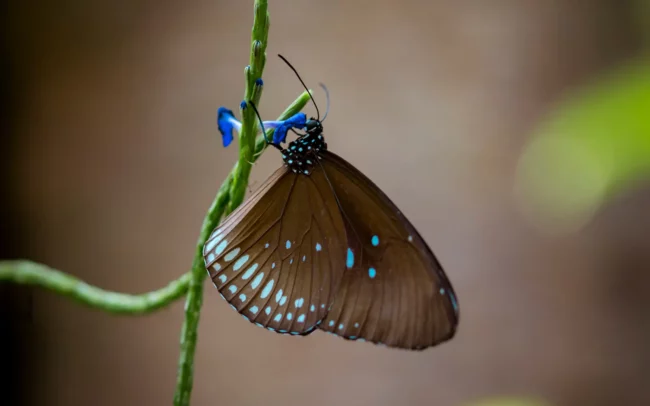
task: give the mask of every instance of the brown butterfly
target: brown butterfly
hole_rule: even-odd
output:
[[[307,335],[317,328],[350,340],[367,341],[392,347],[420,350],[447,341],[454,336],[459,318],[459,309],[455,293],[440,263],[415,228],[388,197],[369,179],[349,163],[327,149],[320,117],[307,119],[302,112],[284,122],[272,122],[276,130],[268,144],[280,150],[284,163],[252,196],[217,227],[204,246],[205,265],[214,283],[226,301],[249,321],[275,332],[298,335]],[[282,147],[287,131],[295,128],[305,130],[286,149]],[[220,110],[220,131],[232,124],[233,116]],[[306,88],[296,70],[281,56],[292,69]]]

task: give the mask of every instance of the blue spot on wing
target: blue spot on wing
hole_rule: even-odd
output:
[[[282,122],[278,125],[273,135],[273,143],[278,144],[285,142],[286,140],[287,133],[290,128],[294,128],[303,129],[306,124],[306,115],[303,113],[297,113],[297,114]]]
[[[376,275],[376,271],[375,268],[371,268],[373,267],[369,268],[368,273],[370,278],[373,279],[374,279]]]
[[[353,251],[349,248],[348,247],[347,253],[347,257],[346,264],[347,268],[352,268],[354,265],[354,255]]]
[[[371,242],[373,246],[378,246],[379,242],[379,239],[377,235],[373,235],[371,239]]]
[[[458,305],[456,300],[455,295],[450,292],[449,291],[449,296],[452,302],[452,306],[453,306],[455,312],[458,313]]]

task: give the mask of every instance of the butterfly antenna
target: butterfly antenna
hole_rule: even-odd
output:
[[[319,83],[320,86],[322,87],[326,94],[326,111],[321,121],[321,122],[325,121],[326,118],[328,114],[330,106],[330,101],[329,92],[327,88],[323,83]]]
[[[320,118],[320,115],[318,107],[311,93],[300,76],[295,68],[290,64],[286,58],[279,54],[278,55],[293,71],[303,86],[304,88],[308,93],[316,109],[318,118],[316,119],[321,122]]]
[[[283,149],[279,146],[268,140],[266,132],[264,128],[263,122],[259,113],[259,112],[256,107],[254,102],[252,100],[248,102],[252,107],[258,119],[259,123],[262,133],[263,136],[268,145],[271,145],[280,150],[282,150]]]

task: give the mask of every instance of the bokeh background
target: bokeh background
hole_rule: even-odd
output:
[[[615,0],[347,1],[270,1],[271,26],[261,114],[274,119],[301,91],[300,83],[275,54],[282,53],[294,63],[310,86],[327,83],[333,100],[325,132],[330,147],[368,175],[400,206],[438,255],[459,295],[462,322],[453,341],[424,352],[393,351],[316,333],[306,338],[282,337],[244,322],[219,296],[208,279],[200,327],[193,398],[194,405],[459,405],[496,396],[528,396],[559,405],[650,405],[650,251],[650,188],[643,182],[610,198],[579,228],[563,233],[550,232],[523,214],[515,192],[521,155],[533,136],[565,98],[643,54],[648,45],[644,2]],[[10,2],[5,20],[5,57],[2,79],[9,108],[3,121],[2,256],[38,260],[107,289],[137,293],[159,288],[188,270],[205,210],[238,156],[236,145],[224,150],[216,128],[216,109],[223,104],[235,110],[242,98],[252,22],[252,1],[72,1]],[[183,301],[146,317],[117,317],[81,307],[52,293],[1,284],[3,371],[9,402],[43,405],[171,404],[175,382]],[[253,168],[251,189],[255,189],[281,162],[271,150]]]

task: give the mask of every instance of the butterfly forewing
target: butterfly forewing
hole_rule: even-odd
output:
[[[310,177],[293,173],[283,166],[239,208],[230,215],[211,235],[204,247],[205,264],[216,287],[231,306],[253,323],[282,333],[307,334],[325,317],[340,283],[345,267],[345,227],[333,192],[328,188],[323,189],[316,185],[327,185],[322,169],[315,167]]]
[[[423,349],[450,339],[454,335],[459,315],[455,294],[439,262],[412,225],[384,193],[371,181],[343,159],[329,152],[321,152],[321,165],[338,200],[347,234],[346,271],[331,310],[318,328],[351,339],[362,339],[395,347],[413,349]]]

